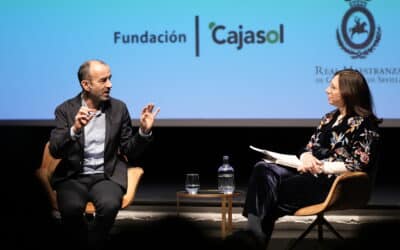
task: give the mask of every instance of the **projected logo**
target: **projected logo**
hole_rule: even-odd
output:
[[[226,44],[235,46],[237,50],[241,50],[245,45],[266,44],[284,43],[284,25],[282,24],[279,25],[278,29],[272,29],[268,30],[262,29],[255,30],[249,29],[245,29],[244,25],[239,25],[233,28],[226,27],[225,25],[218,25],[214,22],[210,22],[208,26],[211,31],[211,35],[213,42],[220,45],[224,45]]]
[[[376,26],[374,18],[370,11],[365,7],[370,0],[344,0],[350,4],[350,8],[343,16],[340,29],[337,29],[337,40],[340,47],[354,59],[363,59],[372,52],[378,45],[382,35],[381,28]]]

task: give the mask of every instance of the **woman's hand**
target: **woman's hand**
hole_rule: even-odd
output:
[[[312,174],[318,174],[322,172],[323,168],[323,162],[314,157],[311,152],[304,152],[300,157],[301,163],[302,161],[302,166],[299,168],[298,169],[299,172],[304,173],[308,172]]]

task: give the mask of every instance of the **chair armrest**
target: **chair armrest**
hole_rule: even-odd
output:
[[[55,191],[51,188],[50,180],[57,166],[61,160],[60,159],[56,159],[50,154],[49,147],[49,142],[47,142],[44,148],[41,165],[40,168],[35,171],[35,175],[39,180],[48,196],[50,204],[54,210],[58,210],[56,195]]]
[[[127,176],[128,174],[128,181],[126,194],[123,197],[121,208],[125,208],[130,205],[133,201],[137,190],[137,187],[144,172],[142,168],[140,167],[130,167],[129,166]]]
[[[40,168],[36,170],[35,174],[38,179],[42,185],[44,189],[47,194],[50,204],[53,209],[54,210],[58,210],[58,208],[56,196],[56,192],[53,190],[51,186],[50,181],[51,175],[50,177],[47,170],[43,168]]]

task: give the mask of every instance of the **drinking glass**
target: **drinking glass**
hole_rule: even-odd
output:
[[[185,186],[185,190],[190,194],[196,194],[198,191],[200,187],[199,176],[199,174],[195,173],[188,173],[187,175],[186,173]]]

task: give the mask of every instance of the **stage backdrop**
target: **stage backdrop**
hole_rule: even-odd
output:
[[[203,1],[159,0],[112,1],[88,0],[51,1],[39,0],[2,0],[0,4],[0,65],[2,90],[0,94],[0,120],[52,120],[55,106],[66,99],[76,95],[80,90],[76,74],[81,63],[88,59],[102,59],[111,66],[113,87],[112,95],[126,102],[133,118],[137,118],[142,107],[150,101],[161,107],[160,120],[187,120],[237,119],[241,120],[262,119],[318,119],[333,107],[328,105],[325,90],[335,70],[351,67],[362,71],[368,80],[373,93],[378,115],[387,119],[400,119],[400,59],[399,55],[400,35],[398,31],[400,4],[398,0],[316,1],[312,0],[292,1],[253,0],[246,1],[224,0]]]

